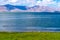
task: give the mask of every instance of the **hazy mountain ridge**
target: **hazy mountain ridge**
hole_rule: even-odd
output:
[[[39,5],[31,7],[21,6],[15,6],[7,4],[8,5],[4,5],[0,6],[0,12],[50,12],[59,11],[60,13],[60,8],[51,7],[47,6],[37,6]]]

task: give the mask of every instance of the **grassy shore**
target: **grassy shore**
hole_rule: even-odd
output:
[[[0,32],[0,40],[60,40],[60,32]]]

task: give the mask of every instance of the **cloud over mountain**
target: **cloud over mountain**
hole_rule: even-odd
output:
[[[0,6],[0,10],[1,8],[0,12],[3,12],[1,11],[6,12],[4,11],[9,12],[52,12],[59,11],[60,13],[60,7],[56,8],[56,7],[45,6],[41,6],[37,5],[32,7],[22,6],[15,6],[7,4],[7,5]]]
[[[0,2],[1,4],[0,4],[0,7],[3,6],[2,9],[0,8],[1,9],[0,11],[6,10],[6,11],[18,11],[19,10],[19,11],[24,11],[27,12],[30,11],[30,12],[38,12],[39,11],[40,12],[40,11],[59,11],[60,10],[60,1],[58,0],[57,2],[56,0],[0,0]],[[59,1],[59,2],[58,1]]]

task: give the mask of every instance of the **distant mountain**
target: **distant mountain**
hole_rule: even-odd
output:
[[[7,9],[8,10],[12,10],[16,8],[19,9],[23,10],[27,10],[26,6],[15,6],[7,4],[8,5],[4,5]]]
[[[4,5],[0,5],[0,12],[50,12],[59,11],[60,13],[60,8],[51,7],[47,6],[39,6],[37,5],[32,7],[22,6],[16,6],[8,4]]]

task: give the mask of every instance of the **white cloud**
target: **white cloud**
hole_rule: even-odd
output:
[[[44,0],[42,1],[37,1],[37,4],[35,5],[46,6],[47,6],[51,4],[51,5],[56,4],[56,2],[52,0]]]
[[[4,5],[8,3],[7,1],[9,0],[0,0],[0,5]]]
[[[7,0],[12,3],[15,3],[19,0]]]
[[[0,0],[0,5],[10,4],[13,5],[18,5],[27,6],[31,7],[36,5],[45,6],[51,6],[60,7],[60,2],[56,3],[58,2],[51,0],[41,0],[43,1],[39,0]]]
[[[59,3],[58,1],[57,6],[60,7],[60,2]]]
[[[17,2],[9,2],[9,4],[15,5],[19,5],[30,6],[34,6],[35,5],[37,1],[35,0],[17,0]]]

